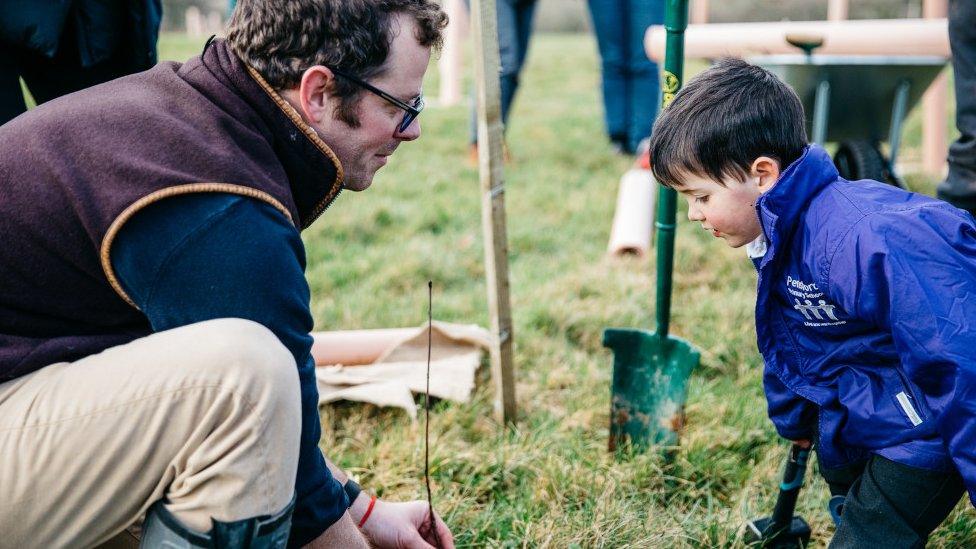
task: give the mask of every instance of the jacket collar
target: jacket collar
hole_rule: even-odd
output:
[[[220,83],[229,88],[252,108],[270,132],[270,143],[287,176],[298,217],[296,223],[300,229],[305,229],[314,222],[337,197],[343,186],[343,168],[333,151],[301,117],[298,112],[271,87],[258,72],[238,58],[224,40],[214,40],[205,47],[200,61]]]
[[[763,231],[768,243],[768,250],[761,264],[767,263],[774,254],[776,249],[791,239],[811,200],[828,185],[837,179],[839,175],[830,157],[822,147],[812,144],[806,147],[803,154],[782,173],[774,187],[759,198],[756,205]]]

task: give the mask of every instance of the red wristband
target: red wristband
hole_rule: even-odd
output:
[[[367,509],[360,521],[358,525],[359,529],[363,527],[370,515],[374,507],[377,498],[374,494],[371,498]]]

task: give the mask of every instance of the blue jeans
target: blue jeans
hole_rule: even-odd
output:
[[[496,0],[496,15],[500,62],[500,99],[502,120],[506,127],[510,110],[519,82],[519,76],[527,54],[536,4],[536,0]],[[476,106],[472,109],[470,142],[474,144],[477,140],[477,115]],[[466,1],[470,10],[470,2]]]
[[[612,141],[620,143],[626,151],[633,152],[641,140],[649,136],[660,105],[658,67],[648,59],[643,46],[644,33],[650,25],[663,23],[664,13],[664,0],[587,0],[602,62],[602,87],[607,131]]]

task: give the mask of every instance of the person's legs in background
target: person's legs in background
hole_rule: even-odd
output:
[[[22,65],[21,74],[28,89],[38,105],[64,95],[78,91],[122,76],[126,74],[112,58],[89,67],[83,67],[77,59],[72,59],[68,53],[63,55],[60,51],[52,60],[31,53]]]
[[[0,45],[0,126],[27,110],[19,78],[20,74],[17,51],[8,46]]]
[[[969,0],[949,0],[948,21],[949,40],[952,52],[952,62],[957,110],[956,115],[956,124],[961,136],[949,146],[948,156],[949,169],[946,180],[939,185],[937,192],[939,198],[976,215],[976,3]]]
[[[513,101],[520,82],[520,74],[527,56],[537,0],[514,0],[513,4],[515,37],[513,42],[514,51],[505,52],[505,46],[500,44],[501,74],[501,106],[503,121],[506,125]],[[511,0],[503,0],[499,3],[506,3]]]
[[[628,151],[636,152],[640,142],[650,136],[652,126],[660,106],[660,90],[658,66],[649,59],[644,49],[644,37],[648,26],[662,24],[664,16],[664,0],[626,0],[628,15],[625,19],[627,27],[626,75],[624,96],[627,103],[626,146]]]
[[[125,52],[120,50],[108,58],[89,66],[83,66],[77,43],[76,31],[69,25],[65,29],[60,46],[53,58],[11,46],[0,46],[0,125],[26,111],[23,93],[18,79],[22,78],[37,105],[65,95],[126,75],[130,72],[124,63]]]
[[[601,60],[602,92],[606,130],[611,143],[620,152],[627,152],[627,139],[628,103],[626,99],[627,80],[626,71],[626,36],[624,0],[588,0],[588,4]]]
[[[536,0],[497,0],[496,5],[496,13],[500,67],[500,105],[503,124],[506,128],[512,103],[519,84],[520,71],[525,60],[532,29]],[[471,147],[473,161],[477,163],[477,104],[472,104],[469,140]],[[471,96],[476,97],[476,91]]]

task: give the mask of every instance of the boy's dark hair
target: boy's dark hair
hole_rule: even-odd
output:
[[[239,0],[227,30],[227,40],[233,51],[278,90],[297,86],[305,70],[316,65],[336,67],[365,80],[383,74],[392,39],[401,30],[393,27],[393,17],[398,14],[408,15],[416,24],[416,39],[420,45],[438,50],[442,43],[442,32],[447,24],[447,16],[433,0]],[[359,126],[356,108],[363,89],[344,78],[335,78],[332,92],[341,99],[336,116],[354,128]]]
[[[670,187],[681,186],[683,178],[692,175],[709,179],[721,184],[727,177],[742,181],[748,177],[752,162],[761,155],[777,159],[782,170],[802,155],[806,142],[804,115],[801,103],[793,90],[769,71],[736,58],[723,58],[689,82],[662,111],[653,128],[650,144],[650,160],[654,176],[661,184]]]

